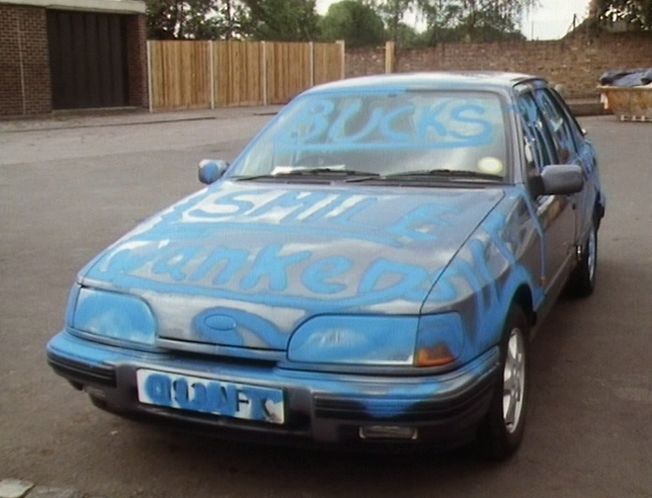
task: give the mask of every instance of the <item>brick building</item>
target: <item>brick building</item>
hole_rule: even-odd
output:
[[[134,106],[147,107],[147,72],[145,3],[141,0],[0,0],[0,116],[15,116],[48,113],[54,110]]]

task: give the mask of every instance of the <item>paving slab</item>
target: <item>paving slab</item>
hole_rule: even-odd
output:
[[[28,481],[10,478],[0,480],[0,498],[22,498],[34,487],[34,483]]]

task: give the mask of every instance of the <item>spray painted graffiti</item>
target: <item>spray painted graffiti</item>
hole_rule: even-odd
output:
[[[526,266],[523,260],[525,248],[535,249],[538,260],[543,261],[543,232],[540,224],[528,205],[527,194],[519,189],[513,189],[502,203],[487,217],[479,228],[461,249],[454,261],[443,273],[424,304],[424,312],[450,307],[454,309],[463,308],[466,333],[472,347],[466,353],[472,357],[498,341],[512,300],[520,286],[525,286],[532,294],[533,304],[537,309],[543,300],[544,292],[538,278],[543,270]]]
[[[393,106],[391,100],[384,99],[385,106],[378,104],[377,98],[347,99],[341,106],[335,98],[324,98],[311,102],[274,140],[280,148],[286,147],[296,151],[362,149],[434,148],[452,148],[477,147],[490,144],[494,137],[494,124],[488,118],[490,114],[494,120],[497,107],[493,101],[490,106],[481,101],[471,102],[460,98],[438,99],[432,104],[423,103],[418,106],[406,98],[407,103]]]
[[[140,397],[140,401],[145,403],[204,413],[223,415],[235,418],[270,422],[279,424],[284,422],[283,403],[283,392],[279,389],[267,389],[254,386],[222,382],[194,377],[189,377],[154,371],[140,370],[137,375],[139,383],[142,387]]]
[[[402,299],[418,303],[446,261],[432,265],[431,243],[452,244],[462,235],[454,235],[461,222],[473,226],[479,220],[484,206],[494,204],[501,196],[501,192],[485,193],[475,200],[470,193],[451,195],[446,202],[433,202],[426,196],[415,196],[411,201],[392,196],[365,195],[348,192],[331,193],[237,187],[236,192],[209,193],[169,211],[149,229],[114,246],[88,273],[88,277],[100,279],[107,275],[120,279],[125,286],[164,290],[171,288],[213,296],[226,295],[233,299],[270,301],[274,295],[277,303],[318,305],[326,298],[345,300],[350,307]],[[333,251],[324,241],[336,236],[342,248]],[[360,250],[384,250],[376,255]],[[292,233],[293,245],[285,242]]]

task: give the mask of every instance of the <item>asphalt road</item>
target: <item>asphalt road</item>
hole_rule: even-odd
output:
[[[547,320],[532,347],[532,387],[528,425],[521,452],[504,464],[487,464],[466,450],[444,455],[381,456],[282,448],[213,440],[132,423],[99,411],[46,366],[44,348],[48,339],[61,328],[67,293],[76,272],[95,254],[148,215],[197,188],[196,163],[203,157],[232,158],[247,139],[270,118],[244,112],[229,114],[228,119],[103,126],[100,118],[90,128],[36,129],[32,131],[0,132],[0,419],[0,477],[17,477],[52,486],[73,486],[85,492],[110,497],[173,497],[256,496],[282,497],[361,496],[622,497],[652,497],[652,124],[618,123],[612,116],[581,120],[599,149],[603,179],[609,194],[607,214],[601,232],[597,291],[587,300],[561,300]]]

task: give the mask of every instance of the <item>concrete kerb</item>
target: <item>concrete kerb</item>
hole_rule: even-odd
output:
[[[283,106],[256,106],[254,107],[238,107],[222,108],[211,110],[200,110],[148,113],[144,111],[124,111],[72,112],[59,113],[35,118],[23,118],[12,120],[4,119],[0,120],[0,133],[39,131],[93,127],[124,126],[148,124],[171,123],[186,121],[209,120],[224,120],[253,115],[274,115]]]

